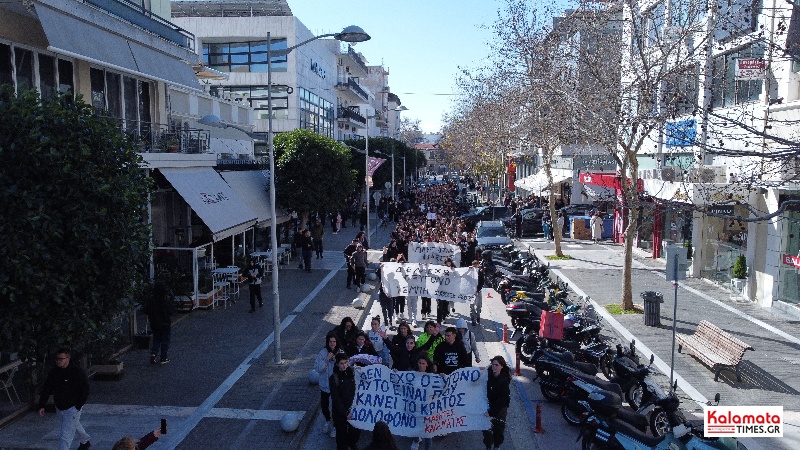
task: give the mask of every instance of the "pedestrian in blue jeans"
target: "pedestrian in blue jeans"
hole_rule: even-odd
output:
[[[77,431],[80,444],[77,450],[88,450],[91,446],[90,437],[80,422],[81,411],[88,398],[89,392],[88,378],[84,370],[76,366],[70,366],[71,352],[67,349],[61,348],[56,352],[55,367],[50,371],[40,392],[38,414],[44,418],[46,404],[50,396],[53,395],[56,411],[61,423],[59,450],[69,450]]]
[[[161,364],[165,364],[169,362],[168,356],[171,334],[171,316],[173,312],[173,304],[167,292],[166,286],[161,282],[156,282],[153,286],[153,290],[151,298],[144,311],[147,314],[153,336],[153,341],[151,351],[150,364],[156,364],[160,352],[160,360]]]

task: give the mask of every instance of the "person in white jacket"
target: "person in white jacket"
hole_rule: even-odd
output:
[[[472,361],[474,356],[474,362],[479,363],[482,361],[478,350],[477,341],[474,334],[468,327],[466,320],[463,318],[459,318],[456,323],[456,327],[460,333],[466,351],[470,356],[470,362],[469,366],[472,366]]]
[[[330,392],[329,379],[333,372],[335,361],[335,356],[340,353],[344,353],[335,333],[332,332],[327,334],[324,348],[320,350],[315,360],[314,369],[319,375],[320,401],[322,414],[326,421],[321,431],[326,434],[330,433],[330,437],[335,437],[335,429],[331,424],[330,397]]]

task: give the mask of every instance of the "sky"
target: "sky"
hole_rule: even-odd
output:
[[[489,43],[493,38],[492,27],[505,3],[499,0],[287,0],[294,15],[315,35],[337,32],[349,25],[361,26],[370,36],[372,40],[356,44],[355,50],[362,53],[369,65],[382,64],[390,72],[389,83],[391,90],[409,110],[401,113],[403,118],[419,119],[422,132],[433,133],[440,131],[443,115],[451,110],[451,101],[456,90],[456,79],[461,69],[482,67],[490,51]]]

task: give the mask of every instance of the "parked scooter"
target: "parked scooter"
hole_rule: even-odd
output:
[[[592,411],[585,416],[581,423],[581,431],[578,437],[581,442],[581,450],[589,450],[593,445],[599,448],[607,448],[629,450],[657,449],[662,450],[682,450],[686,449],[709,450],[736,450],[740,448],[736,439],[731,437],[709,438],[704,438],[702,434],[702,428],[698,428],[691,422],[686,421],[676,426],[662,436],[658,437],[652,437],[645,434],[618,418],[618,412],[620,408],[620,400],[617,395],[612,392],[598,390],[589,395],[586,402]],[[719,402],[719,394],[717,394],[714,401]]]

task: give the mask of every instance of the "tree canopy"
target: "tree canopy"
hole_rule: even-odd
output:
[[[16,96],[7,85],[0,88],[0,186],[5,207],[0,210],[0,326],[0,351],[18,351],[23,360],[40,360],[47,352],[61,346],[83,349],[88,341],[106,333],[108,324],[131,304],[127,298],[144,279],[150,251],[150,234],[147,216],[149,184],[139,156],[120,128],[118,121],[101,117],[80,99],[62,98],[42,102],[35,91]]]
[[[279,206],[300,212],[301,216],[313,211],[324,210],[328,211],[341,207],[345,199],[354,189],[355,175],[350,168],[351,150],[329,138],[301,128],[276,136],[274,141],[276,168],[277,175],[275,179],[276,193],[276,200]]]

